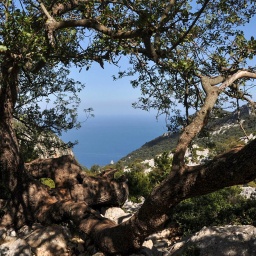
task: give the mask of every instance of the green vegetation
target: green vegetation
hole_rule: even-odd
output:
[[[216,192],[198,197],[187,199],[176,206],[170,214],[170,220],[179,225],[181,232],[184,236],[197,232],[205,226],[224,225],[256,225],[256,200],[250,199],[246,199],[240,195],[241,189],[238,185],[233,187],[225,188]],[[130,201],[138,202],[140,196],[148,196],[153,187],[158,184],[167,176],[171,169],[172,159],[169,154],[169,152],[165,152],[155,158],[155,169],[154,167],[150,173],[144,173],[148,166],[137,161],[129,165],[130,172],[124,172],[128,179],[128,183],[130,191]],[[190,255],[196,255],[196,248],[191,248]],[[224,146],[226,142],[227,147],[221,150],[226,150],[230,145],[227,140],[222,142]],[[256,187],[255,182],[250,182],[249,185]],[[231,136],[229,141],[236,141]]]
[[[40,181],[41,183],[47,186],[52,189],[53,188],[55,188],[55,183],[52,179],[48,178],[41,178]]]
[[[254,181],[256,180],[252,181],[247,184],[248,186],[256,188],[256,181]]]
[[[149,177],[144,171],[146,167],[146,166],[141,163],[137,162],[135,162],[129,166],[130,171],[125,172],[125,176],[128,178],[129,194],[131,200],[133,201],[137,201],[139,196],[147,197],[152,189],[151,184]]]
[[[24,162],[29,162],[43,156],[46,158],[54,156],[57,152],[61,155],[69,154],[71,149],[76,143],[64,143],[56,134],[51,131],[45,131],[47,132],[40,131],[36,131],[30,132],[27,126],[22,122],[16,120],[14,123],[14,127],[19,143],[20,150],[23,158]]]
[[[169,152],[163,152],[162,154],[154,158],[155,166],[148,174],[145,170],[149,168],[149,164],[142,163],[141,159],[135,161],[127,166],[128,171],[123,172],[123,162],[118,162],[115,167],[119,170],[116,174],[117,177],[123,175],[124,175],[128,178],[129,194],[130,200],[137,202],[139,197],[144,196],[142,197],[147,197],[153,188],[162,181],[166,178],[171,169],[172,159],[169,155]]]
[[[170,172],[171,171],[172,161],[172,157],[170,157],[170,153],[165,151],[160,156],[156,156],[154,159],[155,166],[151,172],[149,172],[148,176],[150,180],[151,186],[152,188],[164,180]]]
[[[225,188],[216,192],[198,197],[187,199],[176,206],[170,214],[170,220],[173,222],[178,223],[182,233],[185,236],[196,232],[205,226],[224,225],[256,225],[256,200],[250,199],[246,199],[240,195],[241,189],[238,185],[233,187]],[[151,172],[147,173],[144,172],[148,166],[139,162],[135,162],[129,166],[130,171],[124,173],[128,177],[128,182],[130,193],[130,201],[138,202],[140,196],[147,197],[154,186],[162,181],[169,173],[171,166],[172,158],[170,158],[168,152],[164,152],[162,155],[155,158],[156,167]],[[124,172],[119,172],[120,176]],[[249,183],[255,185],[255,182]]]
[[[177,133],[173,134],[167,133],[166,134],[158,137],[149,142],[145,143],[142,147],[132,152],[120,160],[127,165],[139,159],[144,160],[151,159],[155,158],[155,156],[159,155],[166,151],[169,151],[175,148],[178,140],[179,134]]]
[[[256,225],[256,200],[246,199],[240,195],[241,189],[238,185],[230,188],[225,188],[219,191],[198,197],[192,198],[185,200],[175,207],[170,216],[171,221],[179,224],[181,231],[184,236],[194,233],[198,231],[205,226],[224,225],[231,224],[252,225]],[[152,188],[163,180],[167,176],[171,169],[172,161],[169,152],[166,151],[154,158],[155,166],[150,173],[146,173],[143,171],[149,166],[144,165],[138,160],[129,165],[130,171],[124,174],[128,177],[129,182],[128,183],[130,190],[130,200],[137,202],[140,196],[148,196]],[[215,154],[224,152],[241,143],[238,139],[238,137],[243,135],[237,127],[232,127],[225,132],[212,136],[211,139],[213,141],[211,149],[214,150]],[[252,130],[248,129],[254,120],[254,118],[247,118],[245,124],[248,131],[252,133]],[[191,151],[203,150],[204,140],[200,147],[196,148]],[[253,181],[248,184],[249,185],[256,188],[255,181]],[[198,250],[192,248],[191,255]],[[219,121],[218,128],[224,123],[220,122]],[[157,139],[152,141],[152,145],[158,140]],[[198,138],[196,143],[200,142],[200,138]],[[143,146],[140,150],[143,151]],[[254,124],[252,127],[254,130]]]
[[[237,187],[232,187],[223,189],[219,191],[206,195],[198,197],[185,200],[175,207],[170,216],[172,221],[177,222],[181,228],[184,235],[187,235],[198,231],[205,226],[224,225],[230,224],[233,225],[256,225],[256,200],[248,199],[243,198],[240,194],[241,188]]]
[[[211,119],[209,123],[205,129],[195,138],[194,143],[198,145],[201,149],[206,148],[211,149],[211,157],[224,152],[239,144],[243,144],[245,143],[239,139],[246,136],[237,122],[234,112],[220,111],[219,109],[220,115],[219,113],[218,118]],[[121,160],[127,165],[139,159],[145,160],[148,159],[153,159],[157,155],[159,155],[166,151],[174,151],[179,137],[179,133],[168,133],[166,134],[146,143],[140,148],[132,152],[123,158]],[[243,105],[240,119],[244,120],[243,127],[248,135],[251,134],[255,135],[256,131],[256,115],[249,115],[247,111],[246,112],[247,107]],[[225,128],[220,131],[223,126],[228,126]],[[212,133],[215,131],[217,133]]]
[[[100,165],[98,165],[94,164],[96,165],[91,166],[90,171],[93,175],[99,174],[103,169]]]
[[[70,77],[72,68],[85,72],[96,62],[103,68],[106,62],[117,67],[117,78],[131,77],[131,86],[141,89],[141,97],[133,106],[148,111],[153,108],[160,114],[166,115],[169,130],[173,132],[181,129],[192,136],[183,136],[179,145],[187,147],[178,152],[184,153],[195,140],[194,136],[204,128],[207,136],[203,136],[210,145],[219,147],[212,154],[225,150],[234,144],[234,140],[229,141],[227,148],[220,144],[226,142],[225,131],[212,136],[211,127],[205,127],[210,114],[214,114],[211,118],[226,114],[221,111],[215,114],[211,111],[214,107],[220,108],[224,105],[239,106],[239,101],[253,103],[252,90],[255,86],[251,79],[256,78],[255,65],[251,62],[256,56],[256,41],[253,33],[244,33],[249,27],[245,25],[250,22],[253,27],[256,13],[255,1],[217,1],[51,1],[47,0],[41,1],[28,0],[13,1],[5,0],[0,2],[1,35],[0,56],[1,67],[0,72],[1,81],[0,90],[0,171],[1,182],[11,191],[8,213],[14,226],[25,224],[25,220],[40,220],[45,223],[51,211],[52,196],[44,186],[39,186],[35,191],[35,183],[29,182],[26,175],[22,176],[22,153],[17,142],[19,138],[36,143],[40,136],[52,132],[58,135],[70,129],[79,128],[78,113],[79,95],[84,86]],[[148,214],[148,221],[142,220],[135,215],[126,226],[119,225],[120,231],[126,238],[117,246],[115,232],[111,232],[112,224],[106,224],[102,230],[96,230],[98,225],[87,225],[86,232],[91,233],[96,246],[105,253],[126,255],[127,250],[132,251],[136,249],[141,241],[154,230],[159,229],[165,224],[165,218],[157,218],[160,212],[152,210],[152,205],[145,204],[143,214]],[[220,168],[209,168],[208,172],[201,172],[203,185],[189,182],[190,177],[185,174],[183,179],[184,193],[181,197],[177,196],[177,178],[168,184],[162,184],[166,201],[170,205],[195,195],[190,193],[190,188],[197,185],[196,194],[200,195],[214,190],[212,179],[224,175],[222,187],[241,183],[256,178],[253,154],[256,147],[255,142],[241,152],[248,156],[242,161],[252,161],[247,169],[233,167],[234,171],[233,180],[229,179],[228,166],[220,163]],[[147,195],[151,185],[150,175],[145,176],[138,163],[131,167],[131,175],[130,180],[134,195],[141,193]],[[51,221],[71,220],[82,233],[85,228],[60,201]],[[165,151],[172,151],[175,147],[179,134],[173,134],[167,148],[160,151],[154,144],[154,152],[150,144],[146,144],[148,160]],[[216,194],[207,206],[206,220],[219,216],[219,212],[215,211],[221,198]],[[162,157],[158,173],[154,178],[154,183],[158,183],[166,174],[169,164],[167,157]],[[26,125],[26,132],[20,137],[13,130],[13,118]],[[77,212],[84,210],[83,205],[78,203],[76,198],[71,198],[69,204],[77,208]],[[169,208],[156,199],[155,207],[161,207],[161,213],[169,214]],[[88,219],[88,223],[94,223],[93,212],[81,216]],[[183,164],[184,154],[174,162],[178,168]],[[136,154],[130,160],[145,159],[145,155]],[[154,190],[153,198],[161,198],[160,190]],[[44,201],[34,191],[42,192],[48,200]],[[63,177],[63,182],[68,183],[69,177]],[[52,141],[45,140],[52,149]],[[142,232],[132,232],[139,227]],[[199,111],[197,116],[188,116]],[[90,116],[91,108],[85,112]],[[17,223],[17,213],[21,218]],[[234,114],[232,119],[239,119]],[[255,125],[250,128],[255,132]]]

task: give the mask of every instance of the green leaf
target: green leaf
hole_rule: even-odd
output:
[[[0,45],[0,52],[4,52],[7,51],[7,47],[4,45]]]

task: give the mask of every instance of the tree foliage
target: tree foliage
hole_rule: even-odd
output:
[[[207,164],[194,167],[187,166],[185,162],[185,152],[195,138],[206,125],[215,107],[228,100],[233,101],[236,106],[240,100],[247,100],[254,110],[255,104],[249,92],[253,87],[252,79],[256,78],[254,59],[256,51],[256,41],[252,35],[243,33],[243,27],[255,17],[256,8],[255,1],[233,0],[164,1],[128,0],[107,1],[67,0],[57,1],[41,0],[25,0],[15,1],[5,0],[0,3],[0,168],[1,184],[8,188],[9,210],[0,222],[11,220],[16,226],[35,221],[46,223],[69,219],[81,230],[92,237],[100,249],[111,254],[126,254],[139,248],[148,235],[162,228],[169,217],[170,211],[182,200],[215,191],[224,187],[255,180],[255,140],[242,148],[237,148],[217,157]],[[150,194],[139,211],[125,223],[116,225],[98,215],[87,206],[95,203],[89,195],[97,194],[96,203],[107,195],[108,202],[121,202],[125,199],[120,191],[127,191],[123,181],[119,184],[113,180],[113,173],[108,173],[100,178],[87,177],[73,159],[66,157],[67,165],[66,174],[60,177],[58,171],[63,169],[62,159],[45,160],[48,164],[55,162],[55,167],[49,171],[61,180],[55,183],[54,196],[43,186],[30,177],[24,167],[13,123],[14,118],[26,127],[17,133],[21,139],[33,140],[41,136],[47,136],[49,131],[60,132],[78,126],[76,111],[79,100],[77,95],[83,86],[68,76],[71,67],[81,68],[81,72],[89,70],[92,62],[97,62],[103,68],[105,61],[120,66],[122,57],[128,60],[130,67],[120,70],[117,77],[134,76],[132,86],[141,88],[142,96],[135,106],[147,110],[154,108],[158,109],[159,113],[170,114],[170,129],[183,128],[173,157],[171,172]],[[103,191],[92,192],[93,188],[82,186],[88,180]],[[58,189],[58,184],[66,184],[66,197]],[[42,164],[34,173],[45,171]],[[47,103],[45,107],[39,104],[40,100]],[[111,193],[114,186],[116,194]]]
[[[18,139],[25,159],[30,160],[34,159],[40,152],[36,149],[36,145],[43,145],[46,151],[52,148],[69,148],[73,146],[75,142],[70,142],[66,144],[59,140],[53,140],[53,133],[60,135],[64,131],[74,128],[79,128],[80,124],[77,118],[77,112],[80,101],[78,95],[84,86],[81,82],[77,81],[70,77],[70,61],[65,61],[65,54],[60,58],[59,53],[55,55],[50,47],[44,27],[45,19],[43,15],[39,15],[38,8],[34,8],[38,3],[31,1],[26,1],[22,2],[16,1],[3,1],[0,8],[2,28],[1,29],[0,40],[2,47],[1,61],[4,62],[4,53],[7,60],[14,58],[18,64],[19,72],[19,88],[17,98],[17,103],[14,108],[14,112],[13,116],[15,120]],[[76,34],[66,37],[62,35],[62,45],[70,45],[74,50],[77,46],[76,41]],[[92,109],[86,109],[87,114],[90,115]]]
[[[159,114],[166,114],[169,118],[169,128],[172,132],[185,126],[191,122],[190,116],[201,108],[204,102],[205,96],[205,91],[201,83],[201,76],[213,77],[220,76],[228,77],[240,70],[246,68],[254,72],[255,70],[254,63],[249,61],[254,58],[256,46],[256,42],[252,34],[245,34],[244,27],[255,14],[255,7],[253,1],[248,2],[240,1],[236,4],[242,9],[235,13],[231,2],[225,2],[221,1],[212,3],[205,3],[208,1],[201,3],[206,5],[204,10],[200,16],[197,16],[200,11],[193,12],[195,6],[186,7],[187,14],[173,21],[174,30],[171,30],[171,35],[165,36],[161,33],[161,46],[156,45],[156,40],[157,36],[152,36],[152,47],[154,47],[156,61],[149,56],[142,55],[137,55],[132,58],[132,68],[128,71],[121,72],[120,77],[127,75],[133,76],[137,74],[136,79],[132,81],[133,87],[141,87],[142,97],[133,106],[147,110],[151,108],[157,109]],[[235,83],[226,90],[219,98],[215,107],[227,106],[227,100],[230,107],[237,104],[236,99],[247,101],[253,105],[253,100],[250,100],[253,84],[250,80],[245,78]],[[177,45],[174,38],[182,38],[182,34],[186,35],[185,39]],[[193,25],[194,20],[198,20],[194,26]]]
[[[27,123],[31,120],[37,120],[37,129],[51,129],[55,132],[72,128],[77,126],[76,111],[79,100],[77,94],[83,85],[67,76],[72,65],[83,68],[88,69],[92,61],[97,61],[102,67],[105,61],[116,64],[123,55],[128,56],[131,67],[126,71],[120,71],[119,76],[131,75],[137,78],[131,82],[133,86],[141,88],[142,96],[134,106],[147,110],[154,108],[158,109],[159,114],[164,113],[168,115],[170,119],[169,126],[170,130],[189,124],[189,114],[193,113],[202,106],[205,93],[201,85],[200,75],[213,76],[220,75],[227,76],[246,66],[248,59],[253,59],[256,46],[256,42],[253,35],[245,35],[242,27],[251,20],[255,12],[254,1],[236,1],[237,11],[234,13],[233,2],[216,1],[212,3],[208,1],[189,2],[179,1],[138,1],[116,1],[112,3],[102,3],[98,1],[69,1],[63,2],[53,1],[8,1],[1,6],[1,14],[3,25],[0,44],[18,57],[21,70],[20,80],[19,103],[16,107],[16,117]],[[239,83],[239,90],[232,86],[226,90],[225,94],[234,98],[245,99],[247,95],[247,88],[251,88],[251,84],[242,79]],[[43,109],[38,103],[41,100],[54,102]],[[180,108],[183,104],[186,111],[182,112]],[[55,94],[55,99],[48,96]],[[31,114],[27,118],[25,112]],[[253,67],[248,68],[253,71]],[[226,100],[225,96],[221,97]]]
[[[149,173],[149,177],[151,184],[152,188],[153,187],[159,184],[167,177],[171,170],[172,162],[172,157],[171,157],[169,152],[165,151],[160,156],[156,156],[154,159],[154,166],[155,166],[152,171],[152,172]]]

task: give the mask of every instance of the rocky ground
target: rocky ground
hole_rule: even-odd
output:
[[[190,237],[181,240],[178,229],[170,226],[161,232],[152,235],[146,239],[140,252],[129,256],[166,256],[187,255],[228,256],[252,256],[256,255],[256,229],[254,226],[246,225],[243,226],[205,227],[197,233]],[[106,256],[97,250],[89,237],[82,237],[78,234],[74,234],[66,225],[54,225],[45,227],[39,224],[35,224],[31,227],[25,226],[18,231],[11,229],[7,230],[5,227],[0,227],[0,256]],[[120,223],[131,217],[134,212],[138,210],[141,204],[131,202],[127,200],[122,209],[117,207],[105,208],[101,210],[102,215],[118,223]],[[245,187],[242,194],[248,198],[256,196],[255,189]]]

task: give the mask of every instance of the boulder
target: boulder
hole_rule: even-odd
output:
[[[256,227],[249,225],[234,225],[236,226],[226,225],[228,226],[216,227],[205,227],[197,233],[189,238],[173,245],[169,251],[168,256],[173,256],[182,255],[186,253],[186,255],[195,255],[201,256],[205,255],[210,256],[228,256],[226,255],[233,256],[249,256],[256,255]]]
[[[112,208],[103,209],[102,211],[102,215],[103,213],[104,217],[109,219],[113,221],[118,224],[119,224],[128,219],[133,215],[129,213],[126,213],[125,211],[118,207],[110,207]]]
[[[248,199],[255,199],[256,197],[256,188],[248,186],[243,186],[245,187],[241,187],[242,190],[240,194],[245,198]]]
[[[33,255],[30,247],[27,242],[23,239],[14,239],[10,241],[7,241],[4,243],[0,245],[0,255],[9,256],[31,256]]]
[[[45,256],[55,256],[57,255],[68,256],[70,255],[69,250],[68,241],[70,237],[69,231],[63,227],[59,225],[55,225],[51,226],[43,227],[39,227],[31,233],[25,238],[27,243],[30,245],[33,251],[36,255]]]

